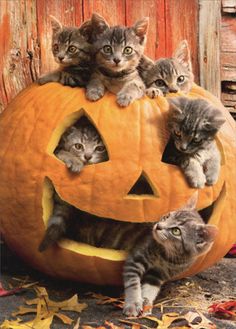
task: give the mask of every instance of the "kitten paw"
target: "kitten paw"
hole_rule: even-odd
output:
[[[152,303],[151,304],[147,298],[144,298],[143,305],[143,310],[142,315],[144,316],[153,314],[152,313],[153,306]]]
[[[132,103],[134,99],[133,98],[131,95],[120,93],[118,93],[117,96],[117,102],[119,106],[124,107],[125,107]]]
[[[151,88],[146,89],[146,94],[148,97],[153,99],[159,96],[164,96],[161,90],[153,87],[149,87]]]
[[[207,177],[206,181],[206,185],[211,186],[213,185],[217,182],[218,178],[219,177]]]
[[[103,97],[105,93],[105,90],[102,88],[97,87],[99,88],[95,89],[87,89],[86,94],[86,98],[91,101],[96,101]]]
[[[126,304],[124,305],[123,314],[126,315],[128,317],[136,317],[141,315],[142,313],[142,303],[137,302],[135,303]]]
[[[204,188],[204,187],[206,183],[206,181],[205,176],[203,177],[193,178],[190,180],[189,181],[190,186],[194,188],[200,188],[198,189]]]
[[[83,167],[85,165],[80,161],[78,161],[70,159],[66,159],[65,162],[66,165],[69,170],[74,173],[79,173]]]

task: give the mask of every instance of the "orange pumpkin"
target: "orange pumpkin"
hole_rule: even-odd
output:
[[[47,221],[52,211],[52,184],[62,199],[82,210],[109,219],[135,222],[156,221],[162,215],[183,205],[194,192],[188,185],[179,167],[161,162],[162,155],[169,138],[166,126],[166,114],[168,110],[168,104],[165,98],[159,97],[156,101],[146,98],[136,101],[127,108],[122,109],[116,105],[115,96],[108,93],[98,102],[93,103],[86,100],[82,89],[65,87],[55,83],[51,83],[43,86],[32,85],[18,95],[0,117],[0,138],[1,142],[0,165],[0,194],[1,230],[8,245],[35,268],[54,276],[99,284],[120,284],[123,261],[126,256],[124,252],[97,248],[67,240],[63,240],[43,253],[38,252],[38,246],[44,234]],[[223,112],[227,120],[217,137],[217,141],[222,157],[222,165],[219,180],[213,187],[206,187],[199,191],[198,209],[202,209],[214,203],[213,212],[208,223],[218,225],[219,234],[211,251],[197,261],[187,274],[194,274],[210,266],[224,255],[236,239],[236,146],[234,121],[216,98],[198,86],[194,87],[189,97],[202,97],[216,104]],[[82,115],[87,116],[100,133],[107,147],[110,161],[87,166],[77,175],[70,173],[63,163],[55,157],[53,153],[62,133],[74,122]],[[136,195],[129,193],[142,173],[153,190],[153,195]]]

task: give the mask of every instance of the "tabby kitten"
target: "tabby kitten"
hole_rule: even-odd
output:
[[[211,225],[206,225],[198,213],[195,209],[197,200],[197,193],[195,193],[183,208],[173,211],[166,215],[161,217],[160,221],[153,223],[132,223],[113,221],[97,217],[74,208],[71,218],[63,223],[63,233],[67,238],[92,245],[98,247],[115,249],[128,251],[128,257],[125,263],[123,275],[125,290],[125,297],[124,314],[128,316],[136,316],[142,313],[147,305],[150,312],[154,300],[158,294],[163,283],[175,277],[187,269],[196,259],[199,255],[208,251],[211,246],[218,229]],[[62,228],[62,225],[54,220],[53,225]]]
[[[95,38],[96,40],[93,45],[95,54],[96,68],[87,87],[86,94],[87,100],[96,101],[104,95],[106,89],[117,95],[117,103],[123,107],[127,106],[135,100],[141,98],[145,93],[145,86],[137,71],[137,67],[144,50],[148,25],[148,18],[144,18],[131,27],[124,27],[120,26],[110,27],[104,19],[97,14],[93,14],[91,19],[93,32],[95,31]]]
[[[142,78],[145,83],[146,87],[146,93],[150,98],[154,98],[160,95],[165,95],[170,92],[175,93],[179,91],[186,93],[188,93],[192,87],[194,77],[193,75],[190,55],[190,51],[186,40],[183,40],[179,45],[174,53],[172,58],[162,58],[153,63],[153,61],[145,56],[142,57],[139,67],[139,71]]]
[[[218,179],[220,168],[220,163],[221,159],[219,151],[214,140],[216,134],[225,121],[220,111],[208,102],[202,99],[188,99],[184,97],[174,98],[168,100],[170,104],[170,109],[168,123],[175,149],[171,156],[172,163],[179,165],[182,169],[191,187],[196,188],[203,188],[205,184],[211,185],[215,184]]]
[[[73,27],[64,27],[55,17],[51,16],[51,21],[53,33],[52,38],[52,50],[55,60],[59,65],[59,69],[42,76],[38,79],[38,83],[41,85],[51,82],[56,82],[73,87],[77,86],[82,87],[86,86],[91,76],[91,47],[90,40],[92,31],[91,22],[89,21],[84,22],[79,28]]]
[[[55,155],[64,162],[69,170],[75,173],[79,173],[85,165],[94,164],[108,160],[106,148],[97,131],[89,122],[86,118],[81,118],[78,123],[70,127],[62,136],[58,146],[55,151]],[[74,208],[60,199],[56,192],[54,194],[54,206],[53,213],[48,222],[48,226],[44,237],[39,247],[39,251],[43,251],[62,237],[66,231],[66,221],[70,218]]]

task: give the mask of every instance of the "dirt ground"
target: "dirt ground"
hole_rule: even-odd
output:
[[[165,284],[157,301],[158,305],[154,309],[153,314],[161,318],[163,313],[176,312],[180,314],[185,314],[190,310],[202,312],[209,319],[220,329],[231,329],[236,328],[236,322],[216,318],[207,313],[208,306],[217,301],[223,301],[236,299],[236,259],[224,258],[219,263],[207,270],[193,277]],[[96,286],[55,280],[31,269],[9,251],[5,244],[1,243],[1,281],[6,289],[11,285],[16,286],[17,282],[14,278],[26,279],[32,281],[39,281],[38,285],[46,287],[50,298],[54,300],[63,300],[68,298],[77,293],[79,297],[79,302],[85,302],[88,306],[80,315],[80,329],[84,325],[89,325],[94,327],[104,324],[105,319],[119,325],[123,325],[118,321],[124,318],[120,309],[111,304],[100,305],[96,304],[99,300],[87,294],[88,292],[97,293],[112,297],[118,297],[122,295],[122,288],[106,287],[100,287]],[[12,318],[10,314],[25,302],[23,301],[35,297],[33,289],[28,289],[12,296],[0,297],[0,324],[6,319]],[[64,325],[56,319],[51,327],[53,329],[73,328],[73,325]],[[77,319],[79,314],[72,313],[67,314],[72,318]],[[153,323],[147,325],[153,328]],[[197,329],[206,329],[201,326]]]

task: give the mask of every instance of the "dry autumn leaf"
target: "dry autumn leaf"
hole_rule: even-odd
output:
[[[34,313],[36,314],[35,318],[32,321],[24,322],[20,319],[14,320],[13,321],[5,320],[2,324],[0,328],[3,329],[21,329],[30,328],[45,329],[49,329],[54,317],[58,318],[65,324],[71,325],[73,321],[71,318],[64,314],[60,313],[60,311],[71,311],[79,313],[87,307],[87,305],[83,303],[79,303],[77,295],[72,296],[70,299],[58,302],[50,300],[47,292],[45,288],[36,286],[34,289],[36,291],[37,297],[33,299],[26,301],[26,305],[32,305],[35,307],[28,307],[20,306],[18,311],[12,313],[13,316]]]
[[[194,329],[217,329],[216,325],[214,324],[208,319],[200,312],[193,312],[191,311],[184,315],[184,316],[186,320],[187,320],[190,327]]]

